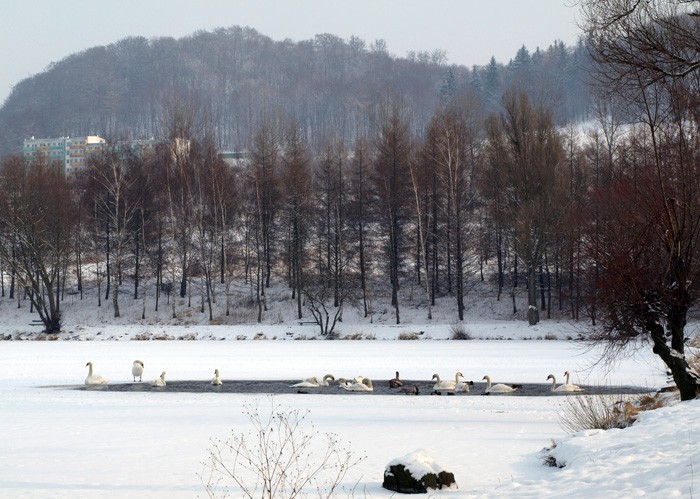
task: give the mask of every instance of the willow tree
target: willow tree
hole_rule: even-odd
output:
[[[612,347],[620,347],[640,337],[651,341],[654,351],[669,368],[683,400],[695,398],[700,377],[688,364],[685,354],[686,324],[689,310],[698,304],[700,296],[700,134],[700,29],[700,2],[696,0],[647,1],[631,0],[587,0],[582,3],[583,22],[601,89],[624,104],[628,118],[636,121],[645,141],[634,172],[621,176],[614,185],[615,197],[598,204],[606,209],[613,221],[603,243],[602,275],[598,295],[601,299],[602,333],[596,338]]]
[[[68,268],[69,260],[73,252],[73,232],[76,225],[76,207],[72,194],[70,180],[66,178],[60,164],[48,163],[41,159],[29,164],[18,158],[11,157],[0,164],[0,221],[3,236],[10,239],[10,244],[0,245],[4,260],[13,262],[18,283],[29,291],[29,297],[48,333],[61,331],[60,288],[63,270]]]

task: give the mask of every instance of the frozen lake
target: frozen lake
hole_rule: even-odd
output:
[[[66,390],[81,385],[87,373],[86,362],[92,360],[96,372],[118,385],[133,386],[130,367],[136,357],[145,362],[144,382],[154,380],[163,370],[174,388],[180,383],[195,383],[204,388],[218,367],[225,383],[291,381],[331,373],[338,377],[368,376],[381,387],[399,370],[402,378],[419,381],[429,386],[433,372],[451,380],[457,370],[475,382],[474,395],[483,389],[482,376],[488,373],[494,381],[546,386],[546,376],[553,372],[561,383],[564,370],[572,371],[574,382],[584,385],[631,385],[651,389],[664,385],[667,377],[659,361],[645,349],[615,365],[596,364],[597,353],[570,341],[378,341],[120,341],[0,342],[0,407],[2,451],[0,455],[0,497],[132,497],[136,492],[151,497],[207,497],[200,477],[212,438],[224,438],[251,428],[242,412],[246,404],[267,396],[248,393],[173,391]],[[487,497],[500,484],[525,476],[529,480],[547,480],[552,472],[535,457],[536,452],[564,434],[559,425],[561,396],[424,397],[341,394],[333,397],[292,393],[275,394],[275,401],[287,408],[307,409],[317,431],[336,433],[354,451],[368,456],[346,479],[348,488],[357,483],[356,497],[391,497],[391,493],[381,488],[383,468],[391,460],[419,448],[425,448],[444,467],[454,472],[460,490],[439,492],[452,497]]]

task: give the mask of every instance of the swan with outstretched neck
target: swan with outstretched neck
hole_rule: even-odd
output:
[[[566,380],[563,386],[566,387],[566,391],[575,392],[583,391],[583,389],[577,385],[575,384],[571,384],[570,381],[570,374],[568,370],[563,374],[566,378]]]
[[[493,386],[489,376],[485,375],[481,380],[486,380],[487,384],[486,388],[484,393],[489,394],[493,393],[496,394],[503,394],[515,392],[518,389],[505,384],[500,383]]]
[[[550,373],[547,377],[547,380],[551,379],[552,383],[550,391],[555,392],[562,392],[573,391],[571,390],[567,390],[567,389],[566,385],[561,385],[557,387],[556,384],[556,379],[554,375]]]
[[[93,374],[93,366],[92,362],[87,362],[85,367],[89,367],[88,375],[85,380],[85,385],[103,385],[108,383],[108,380],[97,374]]]

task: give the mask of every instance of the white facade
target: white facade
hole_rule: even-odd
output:
[[[69,175],[81,170],[87,166],[87,158],[90,154],[100,151],[106,143],[105,139],[98,136],[85,136],[83,137],[66,137],[39,139],[33,137],[24,140],[23,149],[24,158],[29,161],[36,160],[39,156],[43,156],[47,161],[52,162],[56,161],[62,163],[65,173]]]

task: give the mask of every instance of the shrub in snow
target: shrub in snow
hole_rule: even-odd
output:
[[[296,409],[286,410],[269,396],[269,409],[261,410],[258,399],[245,405],[244,413],[253,427],[246,433],[233,433],[229,439],[212,439],[212,447],[208,449],[209,458],[200,477],[209,497],[229,497],[231,488],[238,489],[235,496],[252,499],[256,497],[294,499],[314,493],[327,498],[336,497],[343,490],[352,498],[357,481],[353,479],[350,490],[346,490],[343,482],[349,472],[365,459],[365,455],[357,456],[334,434],[320,434],[306,418],[309,412]]]
[[[401,493],[427,493],[428,489],[457,488],[453,473],[446,471],[429,456],[425,450],[419,449],[394,460],[387,464],[384,473],[384,480],[382,486],[386,489]]]
[[[451,340],[471,340],[472,336],[470,332],[465,328],[464,324],[460,323],[456,323],[451,325],[450,330],[451,328]]]

